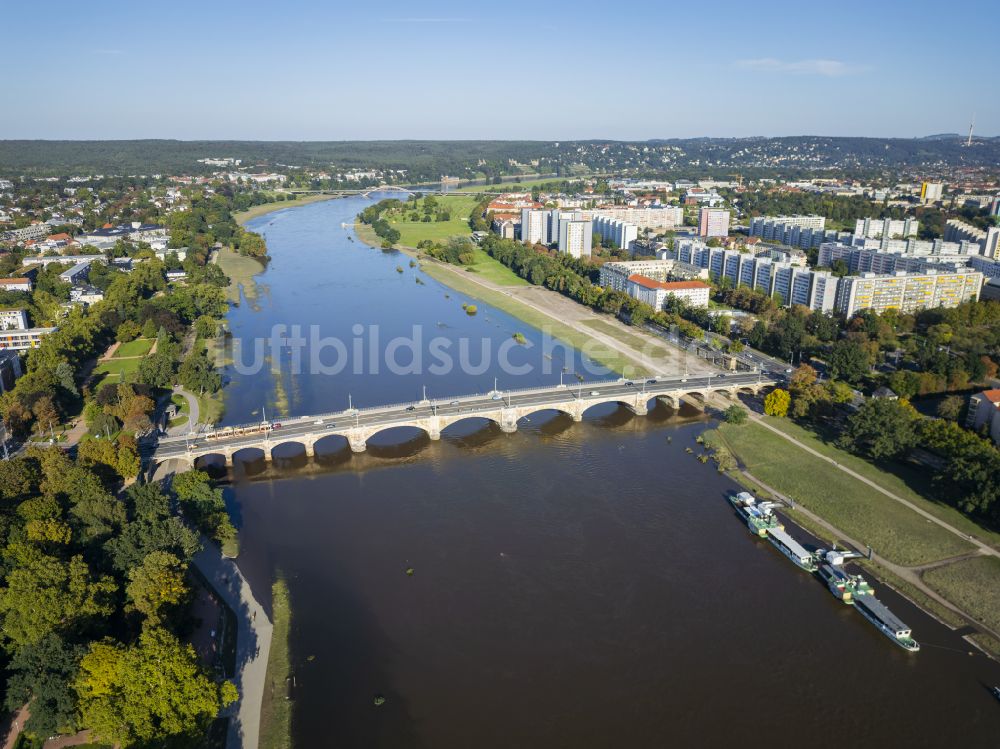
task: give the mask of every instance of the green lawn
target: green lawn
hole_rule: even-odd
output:
[[[971,545],[855,479],[823,460],[809,454],[758,424],[751,422],[740,426],[722,424],[717,428],[725,442],[751,473],[761,481],[798,502],[862,543],[871,545],[877,553],[897,564],[914,566],[965,553],[972,549]]]
[[[263,749],[288,749],[291,745],[291,712],[292,702],[286,699],[286,679],[292,675],[290,647],[291,610],[287,584],[279,577],[272,588],[273,631],[267,666],[266,681],[261,709],[259,746]]]
[[[139,358],[126,359],[112,358],[113,359],[100,363],[95,370],[95,374],[100,375],[106,375],[105,381],[114,383],[118,381],[121,376],[121,381],[125,381],[128,375],[137,371],[143,359]]]
[[[435,196],[439,206],[449,209],[450,221],[434,221],[428,222],[404,220],[409,211],[404,211],[404,216],[385,216],[392,226],[400,232],[400,244],[413,247],[423,240],[443,242],[454,236],[468,237],[472,233],[468,222],[469,216],[476,203],[475,197],[457,196]],[[418,213],[423,217],[423,202],[421,201]]]
[[[638,351],[643,352],[654,362],[658,360],[667,363],[671,360],[673,352],[666,346],[648,342],[644,339],[627,331],[622,330],[617,326],[606,320],[599,319],[585,320],[583,324],[613,338],[618,341],[627,345]],[[676,356],[680,356],[679,350]]]
[[[529,286],[530,282],[520,277],[506,266],[493,258],[484,250],[476,248],[473,253],[476,259],[472,265],[463,266],[467,269],[471,268],[478,276],[497,285],[510,286]]]
[[[989,557],[976,557],[927,571],[923,575],[924,581],[943,596],[971,614],[994,630],[1000,630],[1000,559]]]
[[[882,469],[862,458],[840,449],[826,442],[815,433],[787,419],[765,417],[769,425],[777,428],[818,452],[833,459],[889,491],[909,501],[964,533],[972,535],[995,548],[1000,549],[1000,534],[984,528],[956,509],[928,499],[917,490],[922,486],[929,488],[926,478],[918,473],[916,468],[906,472],[906,467],[900,467],[901,475]],[[910,478],[910,485],[903,477]]]
[[[147,339],[141,338],[129,342],[120,344],[113,357],[114,358],[138,357],[145,356],[150,350],[155,342],[154,339]]]

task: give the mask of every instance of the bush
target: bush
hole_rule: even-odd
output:
[[[748,419],[748,415],[746,409],[739,405],[733,404],[727,408],[724,414],[727,423],[738,425],[744,424]]]

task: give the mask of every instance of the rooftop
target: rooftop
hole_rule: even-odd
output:
[[[633,274],[627,279],[632,282],[648,288],[664,289],[670,291],[702,289],[710,289],[711,286],[699,281],[683,281],[663,282],[654,280],[639,274]]]

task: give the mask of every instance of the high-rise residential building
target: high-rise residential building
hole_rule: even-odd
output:
[[[549,232],[550,220],[550,212],[542,210],[522,209],[521,232],[521,242],[528,244],[550,244],[551,240]]]
[[[750,228],[750,235],[759,237],[766,241],[772,241],[791,246],[806,248],[815,247],[825,241],[850,241],[850,233],[825,229],[825,217],[814,215],[802,216],[765,216],[751,219]]]
[[[575,258],[591,257],[593,228],[591,221],[562,219],[558,223],[559,228],[558,247],[560,253],[567,254]]]
[[[727,237],[729,232],[730,212],[727,210],[703,207],[699,211],[699,236],[706,237]]]
[[[941,307],[954,307],[960,304],[978,299],[983,279],[982,273],[965,269],[958,272],[909,274],[902,272],[888,275],[868,274],[840,278],[838,286],[836,308],[848,318],[866,308],[881,313],[893,308],[907,314],[921,309]]]
[[[919,228],[919,222],[911,218],[906,218],[902,220],[870,218],[857,219],[854,232],[856,237],[879,238],[885,237],[890,239],[897,238],[905,239],[917,235]]]
[[[587,219],[607,218],[633,224],[642,229],[660,230],[671,229],[683,225],[684,211],[682,207],[672,206],[642,208],[630,207],[620,207],[585,209],[581,211],[582,218]]]
[[[760,291],[770,296],[778,295],[783,305],[802,304],[816,310],[827,312],[834,309],[836,278],[824,271],[813,271],[787,261],[777,261],[767,257],[721,248],[713,248],[698,240],[675,239],[673,257],[680,262],[707,269],[712,278],[729,278],[735,285],[743,285]]]
[[[886,252],[876,249],[833,242],[821,244],[818,250],[817,265],[821,267],[832,267],[837,260],[843,260],[846,264],[849,272],[853,274],[869,272],[884,274],[894,273],[899,271],[914,272],[924,272],[930,270],[956,270],[967,265],[975,258],[983,259],[978,255],[939,253],[941,254],[909,254],[894,252]]]
[[[927,203],[934,202],[942,198],[944,185],[941,183],[923,182],[921,185],[920,197],[921,201]]]
[[[1000,258],[1000,227],[993,226],[983,230],[959,220],[951,219],[946,222],[944,237],[945,241],[967,241],[979,244],[980,254],[990,258]]]
[[[621,249],[630,249],[632,244],[638,237],[638,227],[631,223],[604,217],[596,217],[592,223],[594,232],[600,234],[603,242],[608,242]]]

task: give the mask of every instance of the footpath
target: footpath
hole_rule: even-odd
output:
[[[273,626],[261,604],[254,597],[251,589],[234,560],[223,557],[217,545],[203,537],[204,548],[194,557],[194,564],[220,598],[235,613],[237,620],[236,683],[240,696],[238,702],[226,710],[230,719],[226,744],[227,749],[257,749],[259,741],[260,718]]]
[[[908,567],[894,563],[875,553],[871,552],[871,560],[906,582],[937,603],[958,615],[967,622],[974,622],[977,628],[1000,640],[1000,631],[982,623],[979,619],[943,597],[924,582],[919,573],[924,570],[963,559],[980,555],[1000,556],[997,550],[979,541],[903,498],[829,457],[800,442],[792,436],[769,424],[756,412],[747,410],[751,419],[802,450],[829,463],[853,478],[912,510],[921,516],[976,546],[975,551],[950,559],[937,561],[928,565]],[[866,550],[866,544],[854,539],[823,518],[762,481],[745,469],[740,468],[740,473],[755,485],[784,503],[817,525],[827,530],[833,538],[846,543],[858,550]]]

